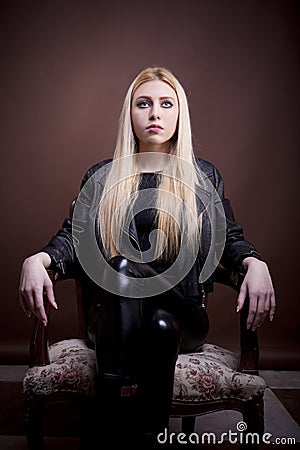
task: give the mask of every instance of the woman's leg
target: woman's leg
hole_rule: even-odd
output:
[[[136,356],[139,344],[139,335],[141,327],[143,303],[142,299],[123,297],[110,292],[105,292],[102,301],[102,310],[99,319],[96,337],[95,347],[97,360],[98,372],[108,379],[114,379],[124,383],[133,381],[136,373]],[[120,276],[117,280],[119,284],[119,291],[122,292],[122,284],[124,280],[122,276],[132,276],[131,269],[131,265],[125,258],[119,257],[115,257],[109,262]]]
[[[142,299],[123,297],[111,293],[107,293],[102,306],[96,342],[96,352],[99,372],[98,389],[100,396],[99,402],[106,405],[110,400],[110,414],[106,415],[106,421],[115,414],[117,404],[120,399],[120,390],[122,385],[127,384],[138,383],[136,398],[139,423],[137,429],[156,434],[168,426],[169,415],[172,398],[175,365],[179,351],[191,351],[197,348],[204,342],[208,329],[208,323],[206,312],[200,308],[195,300],[183,298],[179,291],[175,289],[171,289],[165,293],[154,297]],[[133,276],[153,276],[156,272],[145,264],[141,265],[128,262],[125,258],[117,257],[110,261],[112,266],[120,275]],[[120,277],[120,287],[125,278]]]
[[[131,442],[137,429],[136,421],[138,416],[133,409],[133,399],[121,397],[124,386],[131,386],[137,383],[137,367],[139,363],[139,356],[141,345],[140,333],[142,316],[142,299],[124,297],[105,291],[102,297],[95,342],[95,348],[98,372],[96,382],[96,400],[98,404],[99,432],[106,434],[106,441],[114,446],[118,443]],[[120,274],[119,283],[119,290],[122,291],[123,275],[132,277],[131,266],[127,260],[119,256],[110,261],[111,266]]]
[[[143,347],[140,353],[138,373],[138,382],[137,397],[141,420],[140,429],[147,433],[152,434],[155,442],[158,433],[168,428],[173,392],[175,366],[179,352],[186,352],[199,351],[206,338],[209,327],[208,317],[205,310],[198,305],[195,299],[183,299],[178,293],[171,290],[154,298],[145,299],[143,309],[142,332],[141,340]]]
[[[139,365],[137,371],[137,383],[138,387],[136,393],[137,409],[140,419],[139,428],[143,434],[153,435],[155,439],[158,433],[168,428],[170,409],[173,394],[174,374],[176,361],[178,356],[180,332],[178,320],[169,312],[152,305],[151,302],[145,302],[144,306],[141,335],[142,348],[139,357]]]

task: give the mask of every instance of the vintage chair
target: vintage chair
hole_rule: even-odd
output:
[[[256,432],[262,434],[264,430],[264,392],[266,385],[264,381],[258,374],[258,363],[259,351],[257,333],[246,329],[247,308],[243,308],[240,315],[240,354],[238,355],[224,348],[208,343],[204,345],[202,352],[179,355],[176,366],[172,412],[172,417],[182,417],[182,431],[187,434],[194,431],[196,416],[220,410],[235,410],[241,412],[248,431]],[[44,327],[35,319],[29,354],[29,366],[23,381],[26,409],[25,418],[27,441],[30,449],[43,449],[43,414],[47,406],[62,402],[74,402],[82,408],[88,408],[94,392],[95,358],[94,350],[87,345],[83,332],[80,337],[63,340],[48,346],[48,327]],[[241,275],[226,272],[224,268],[218,267],[215,274],[215,281],[233,287],[237,292],[241,282]],[[78,312],[79,318],[82,322],[82,292],[80,282],[76,280]],[[134,390],[127,386],[122,393],[125,398],[133,394]],[[58,276],[52,271],[48,271],[55,284],[59,281]]]
[[[254,432],[262,435],[264,431],[264,391],[267,385],[258,373],[259,351],[258,339],[256,331],[248,330],[246,324],[248,309],[248,298],[240,314],[240,353],[236,354],[229,350],[210,343],[204,344],[202,352],[196,353],[179,354],[176,366],[171,417],[182,417],[182,431],[188,435],[194,431],[196,416],[222,410],[235,410],[242,413],[243,420],[247,425],[247,432]],[[32,335],[29,352],[29,367],[23,380],[23,389],[25,396],[25,420],[27,441],[30,450],[41,450],[43,446],[43,418],[46,407],[64,402],[76,403],[83,412],[82,419],[86,416],[85,412],[91,407],[94,396],[96,365],[94,350],[87,345],[84,321],[83,297],[88,294],[80,280],[75,280],[79,325],[79,335],[71,339],[62,340],[49,345],[48,327],[44,327],[36,318]],[[244,275],[225,270],[219,265],[214,275],[214,281],[230,287],[238,292]],[[135,386],[124,386],[121,396],[127,399],[134,394]],[[58,274],[50,270],[48,272],[54,284],[60,282]],[[49,318],[50,311],[49,304],[45,303],[45,307]],[[73,200],[70,210],[71,215],[75,204]]]

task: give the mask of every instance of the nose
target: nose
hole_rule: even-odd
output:
[[[160,119],[160,117],[159,104],[153,103],[152,107],[150,111],[150,120]]]

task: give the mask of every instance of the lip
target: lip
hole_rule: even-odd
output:
[[[161,125],[157,124],[150,124],[146,129],[152,131],[156,131],[161,130],[164,128]]]

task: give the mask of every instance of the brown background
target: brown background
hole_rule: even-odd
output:
[[[196,154],[215,163],[223,175],[227,196],[231,199],[237,220],[243,224],[246,237],[255,243],[270,266],[277,294],[278,310],[273,324],[267,324],[260,330],[261,366],[265,368],[290,369],[299,367],[299,296],[297,284],[299,277],[299,72],[299,2],[286,0],[224,1],[220,0],[152,1],[36,1],[7,2],[1,9],[1,223],[1,296],[0,363],[25,364],[32,322],[27,319],[18,304],[18,288],[21,263],[26,256],[38,250],[60,226],[72,198],[77,192],[81,178],[90,165],[112,155],[121,105],[129,83],[140,70],[149,65],[164,65],[173,70],[184,86],[189,97]],[[225,288],[217,288],[210,300],[211,329],[209,339],[235,349],[237,317],[235,310],[235,294]],[[68,280],[57,292],[60,309],[52,315],[58,326],[58,337],[71,337],[76,331],[72,284]]]

